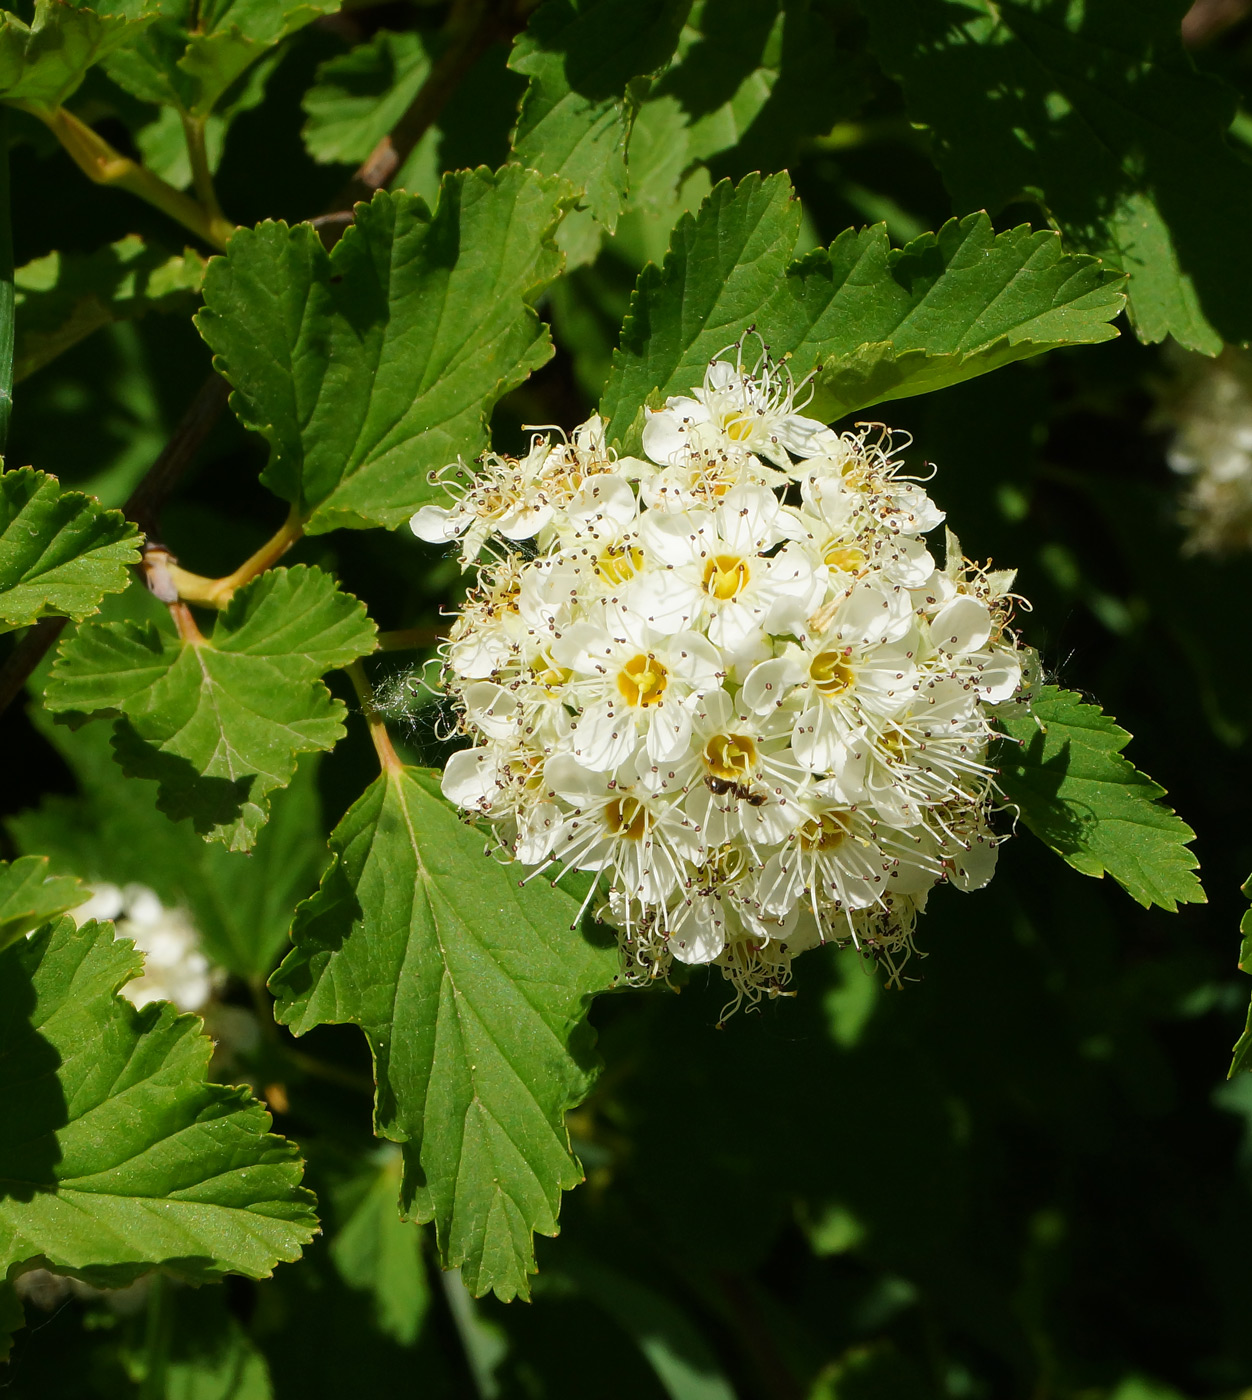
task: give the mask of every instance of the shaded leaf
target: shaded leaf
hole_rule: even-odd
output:
[[[1165,790],[1134,768],[1121,752],[1132,737],[1099,709],[1072,692],[1047,685],[1033,701],[1032,712],[1002,716],[1000,724],[1011,740],[997,749],[998,783],[1026,826],[1081,873],[1099,877],[1108,872],[1141,905],[1175,910],[1179,903],[1205,902],[1205,895],[1194,873],[1199,861],[1187,847],[1195,833],[1160,800]]]
[[[627,187],[626,148],[636,104],[629,91],[631,82],[662,67],[673,55],[691,0],[549,0],[538,9],[514,44],[509,67],[529,78],[513,140],[513,159],[533,169],[564,178],[583,192],[586,207],[610,231],[614,230]]]
[[[268,439],[272,455],[261,480],[296,507],[311,534],[335,528],[401,524],[432,493],[427,471],[485,450],[487,415],[498,399],[549,358],[552,344],[529,303],[560,269],[550,237],[562,205],[556,184],[515,166],[495,174],[481,170],[446,176],[435,213],[414,195],[381,192],[367,205],[357,205],[356,221],[328,255],[311,227],[268,223],[235,234],[227,255],[210,261],[198,327],[215,354],[217,368],[236,388],[231,402],[242,421]]]
[[[90,67],[123,45],[135,43],[146,21],[114,13],[98,13],[94,5],[72,5],[62,0],[35,0],[33,19],[29,26],[10,10],[0,11],[0,100],[48,112],[62,105],[81,83]],[[118,10],[126,8],[124,0],[106,8]]]
[[[697,214],[680,220],[662,268],[646,267],[637,284],[601,407],[613,436],[636,448],[645,401],[688,391],[701,382],[707,362],[755,324],[776,358],[791,355],[790,368],[798,379],[819,368],[808,413],[827,421],[885,400],[931,391],[1064,344],[1100,342],[1117,334],[1108,323],[1123,306],[1119,282],[1097,259],[1064,254],[1056,234],[1021,227],[996,235],[985,214],[974,214],[892,250],[883,225],[843,233],[832,245],[792,262],[801,212],[785,175],[719,184]]]
[[[1252,1008],[1250,1006],[1246,1028],[1234,1048],[1232,1061],[1228,1074],[1228,1079],[1241,1070],[1252,1070]],[[1238,965],[1241,971],[1252,976],[1252,908],[1244,912],[1240,923],[1241,943]],[[1247,899],[1252,900],[1252,877],[1242,886],[1242,892]]]
[[[198,1283],[232,1272],[265,1277],[279,1261],[295,1259],[316,1230],[312,1196],[300,1186],[301,1164],[293,1146],[268,1132],[270,1117],[247,1091],[205,1082],[212,1045],[200,1032],[200,1021],[158,1001],[138,1011],[115,992],[141,970],[142,960],[127,940],[115,941],[111,925],[63,920],[0,952],[0,1110],[7,1126],[0,1148],[0,1269],[33,1260],[100,1286],[120,1286],[154,1267]]]
[[[139,560],[137,529],[118,512],[104,510],[94,498],[62,488],[55,478],[28,467],[0,475],[0,631],[28,625],[46,615],[58,615],[80,620],[95,612],[105,594],[122,591],[128,584],[128,568]]]
[[[419,1221],[433,1220],[444,1267],[461,1266],[470,1292],[525,1297],[534,1263],[532,1232],[555,1234],[561,1192],[583,1179],[563,1125],[563,1113],[587,1094],[592,1078],[591,1032],[584,1018],[589,997],[611,985],[617,970],[616,947],[594,945],[576,928],[578,900],[539,881],[520,886],[516,869],[496,865],[484,852],[482,835],[464,825],[439,794],[437,775],[413,768],[384,772],[349,811],[330,839],[334,860],[318,893],[299,910],[293,933],[294,949],[271,981],[279,1017],[299,1035],[326,1022],[359,1024],[370,1042],[377,1075],[375,1131],[403,1146],[406,1167],[401,1201]]]
[[[174,256],[132,235],[89,254],[53,252],[18,269],[15,275],[17,317],[14,378],[18,382],[99,328],[115,320],[130,319],[150,311],[190,311],[203,279],[205,260],[191,249]]]
[[[172,106],[199,119],[208,116],[232,84],[279,42],[327,12],[340,8],[338,0],[171,0],[162,0],[158,18],[145,33],[112,56],[106,66],[110,77],[141,100]]]
[[[30,855],[10,863],[0,862],[0,950],[60,913],[77,906],[89,898],[90,892],[72,878],[54,877],[49,873],[49,860],[46,856]]]
[[[1252,221],[1252,185],[1247,164],[1226,142],[1236,107],[1236,93],[1211,76],[1199,74],[1181,45],[1180,18],[1185,7],[1171,0],[1109,0],[1099,5],[1057,5],[1054,0],[904,0],[865,8],[874,45],[887,70],[901,79],[912,118],[933,128],[936,159],[958,207],[998,207],[1025,198],[1038,198],[1075,246],[1103,256],[1129,274],[1130,311],[1141,339],[1157,342],[1167,335],[1207,353],[1252,336],[1252,269],[1228,254]]]
[[[191,817],[197,831],[238,851],[250,847],[267,815],[269,792],[290,782],[299,753],[331,748],[343,734],[344,708],[317,678],[331,668],[345,665],[374,649],[376,630],[359,601],[338,590],[330,576],[315,568],[272,569],[238,591],[208,637],[187,637],[158,624],[100,623],[84,628],[62,645],[46,689],[45,702],[54,711],[121,714],[114,743],[121,763],[134,776],[155,778],[160,785],[159,806],[173,818]]]

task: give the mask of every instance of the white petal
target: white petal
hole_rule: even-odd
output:
[[[940,610],[931,623],[932,640],[940,650],[949,654],[962,654],[985,647],[990,635],[991,621],[990,613],[985,604],[969,595],[958,594]]]
[[[435,505],[427,505],[420,508],[410,519],[410,528],[418,538],[431,543],[446,543],[460,535],[467,527],[471,518],[470,513],[458,508],[447,508]]]

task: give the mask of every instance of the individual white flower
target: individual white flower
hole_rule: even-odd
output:
[[[169,1000],[184,1012],[200,1011],[221,984],[221,976],[201,950],[198,932],[184,909],[166,907],[154,891],[140,884],[125,885],[99,884],[92,886],[92,897],[70,913],[80,926],[89,920],[113,920],[116,937],[130,939],[144,956],[143,974],[122,986],[121,994],[140,1008],[154,1001]]]
[[[921,484],[903,474],[896,435],[875,424],[842,435],[800,415],[789,376],[764,357],[748,370],[741,356],[711,365],[702,385],[649,416],[643,439],[652,467],[607,452],[598,420],[526,469],[547,513],[525,555],[497,544],[497,558],[484,564],[444,646],[444,680],[470,745],[447,762],[442,791],[473,819],[488,821],[502,849],[546,879],[573,868],[597,875],[587,900],[618,933],[627,974],[636,980],[665,975],[674,962],[718,966],[740,1000],[783,992],[794,954],[827,941],[853,942],[897,977],[930,891],[942,881],[970,891],[992,876],[999,839],[988,822],[997,798],[989,755],[995,704],[1027,704],[1038,666],[1011,629],[1013,573],[973,565],[949,533],[941,569],[926,537],[944,518]],[[567,463],[558,491],[549,462],[559,453]]]

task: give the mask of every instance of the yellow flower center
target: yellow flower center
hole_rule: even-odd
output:
[[[627,796],[611,800],[605,807],[605,823],[612,834],[631,840],[641,840],[646,833],[647,821],[645,808],[637,799]]]
[[[807,820],[800,829],[799,840],[802,849],[809,851],[829,851],[837,848],[845,840],[849,833],[843,817],[835,813],[828,812]]]
[[[550,663],[544,666],[540,663],[541,669],[537,666],[534,673],[536,682],[551,696],[557,695],[570,679],[572,673],[569,669],[556,666]]]
[[[833,697],[848,689],[854,683],[855,673],[849,662],[847,651],[829,650],[816,654],[810,665],[810,676],[817,690],[827,697]]]
[[[625,663],[618,677],[617,688],[631,707],[646,707],[660,702],[668,683],[668,673],[665,667],[650,655],[638,654]]]
[[[721,601],[726,601],[735,597],[747,586],[750,574],[747,562],[738,556],[718,555],[710,559],[705,566],[703,586],[707,593]]]
[[[824,561],[827,566],[848,573],[856,573],[865,565],[867,557],[863,550],[855,546],[833,546],[824,554]]]
[[[596,571],[604,581],[612,585],[623,585],[642,568],[644,561],[643,551],[637,546],[611,545],[603,552],[596,564]]]
[[[757,749],[754,741],[749,735],[719,734],[709,739],[703,750],[704,761],[709,771],[714,777],[729,782],[741,782],[751,776],[757,766]]]
[[[733,410],[723,417],[722,424],[723,430],[732,441],[741,442],[746,441],[752,435],[754,424],[752,417],[746,414]]]

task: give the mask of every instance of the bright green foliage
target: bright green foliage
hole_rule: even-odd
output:
[[[95,611],[105,594],[123,590],[128,582],[128,567],[138,562],[138,536],[134,526],[117,511],[106,511],[94,499],[78,492],[63,490],[55,478],[30,468],[0,474],[0,632],[28,625],[46,615],[58,615],[80,620]]]
[[[307,118],[302,133],[308,153],[318,162],[357,164],[394,128],[417,94],[430,71],[436,47],[430,36],[418,32],[398,33],[382,29],[371,40],[319,66],[317,84],[306,92],[303,105]],[[408,188],[401,171],[396,181],[399,187]]]
[[[478,832],[461,824],[438,792],[437,775],[405,768],[382,774],[347,814],[330,840],[335,859],[318,893],[299,910],[293,931],[294,949],[270,983],[279,1000],[277,1014],[299,1035],[325,1022],[359,1024],[370,1041],[377,1074],[376,1132],[404,1146],[406,1169],[402,1201],[418,1220],[434,1220],[444,1267],[460,1265],[471,1293],[527,1296],[534,1265],[532,1232],[556,1234],[560,1194],[583,1179],[563,1126],[562,1114],[585,1096],[594,1073],[586,1001],[614,981],[617,950],[590,942],[578,926],[578,900],[539,881],[519,887],[518,871],[493,863]]]
[[[99,328],[111,322],[143,315],[148,311],[190,312],[203,279],[205,260],[191,249],[174,256],[132,234],[89,255],[53,252],[23,266],[15,273],[17,324],[13,380],[20,381]]]
[[[1250,1008],[1247,1025],[1235,1047],[1228,1077],[1232,1077],[1240,1070],[1252,1070],[1252,1008]],[[1252,908],[1244,913],[1240,925],[1241,945],[1238,965],[1241,971],[1252,975]],[[1246,898],[1252,901],[1252,876],[1243,886],[1242,891]]]
[[[82,903],[89,897],[89,891],[72,878],[50,876],[48,858],[38,856],[29,856],[10,863],[0,862],[0,950],[57,915]]]
[[[345,1283],[370,1295],[379,1328],[403,1346],[413,1345],[422,1330],[430,1302],[430,1291],[423,1251],[423,1234],[419,1226],[400,1217],[397,1206],[401,1185],[402,1157],[397,1148],[389,1146],[380,1149],[377,1170],[350,1183],[353,1200],[330,1246],[331,1257]]]
[[[339,0],[192,0],[161,0],[158,19],[143,36],[112,56],[107,66],[110,77],[142,100],[172,106],[193,117],[206,118],[233,83],[279,42],[328,11],[339,8]]]
[[[1173,912],[1179,903],[1205,902],[1204,893],[1194,871],[1199,862],[1187,846],[1195,832],[1159,801],[1165,790],[1134,768],[1120,753],[1132,737],[1099,709],[1070,691],[1047,685],[1032,702],[1032,712],[1004,717],[1001,724],[1011,740],[998,750],[998,783],[1026,826],[1077,870],[1098,877],[1108,873],[1143,906],[1157,905]]]
[[[115,744],[124,767],[136,776],[157,778],[161,789],[159,804],[172,818],[191,817],[196,830],[236,851],[249,849],[267,815],[269,792],[290,782],[299,753],[331,748],[342,735],[345,710],[318,678],[327,670],[345,665],[375,648],[375,628],[359,602],[337,589],[328,574],[300,566],[270,571],[238,591],[209,636],[186,637],[155,624],[103,623],[83,628],[63,646],[47,687],[46,704],[54,710],[121,715]]]
[[[821,365],[809,414],[828,420],[885,400],[931,391],[1064,344],[1099,342],[1117,334],[1108,323],[1123,306],[1119,281],[1094,258],[1065,255],[1056,236],[1022,227],[995,236],[986,215],[970,215],[893,251],[883,226],[845,232],[829,247],[792,262],[801,213],[785,175],[718,185],[696,215],[681,219],[662,267],[646,266],[638,281],[601,407],[613,436],[635,447],[645,401],[688,390],[701,381],[706,363],[751,324],[756,326],[778,359],[787,354],[797,379]]]
[[[270,973],[285,945],[295,905],[314,890],[325,862],[324,831],[316,783],[317,756],[305,757],[288,787],[275,790],[269,797],[270,815],[251,851],[242,855],[201,839],[188,823],[173,823],[157,806],[157,790],[152,784],[128,780],[115,760],[107,727],[91,724],[74,729],[52,721],[43,711],[32,713],[36,726],[67,762],[80,786],[79,796],[48,795],[39,807],[11,819],[6,825],[19,850],[46,854],[53,870],[119,886],[134,882],[152,888],[167,906],[188,909],[212,960],[244,979],[258,983]]]
[[[513,140],[513,159],[531,168],[565,178],[582,191],[587,209],[608,231],[614,229],[627,190],[626,149],[636,104],[630,88],[633,81],[660,68],[672,56],[691,0],[547,0],[516,40],[509,66],[530,78]]]
[[[61,0],[35,0],[33,22],[28,26],[12,11],[0,12],[0,100],[47,112],[60,106],[77,89],[90,67],[123,45],[135,43],[144,23],[117,12],[135,8],[124,0],[96,5],[73,5]]]
[[[1252,218],[1246,163],[1226,142],[1237,99],[1220,81],[1198,74],[1180,42],[1179,25],[1186,6],[1175,0],[1106,0],[1102,4],[1058,6],[1050,0],[951,0],[939,6],[924,0],[904,0],[887,5],[865,5],[874,43],[883,62],[903,83],[911,115],[934,130],[935,155],[958,208],[1000,206],[1024,199],[1039,199],[1074,245],[1102,255],[1130,274],[1130,308],[1140,338],[1154,342],[1170,335],[1189,347],[1215,354],[1222,342],[1252,338],[1252,269],[1226,251],[1241,241]]]
[[[315,1229],[311,1195],[300,1187],[301,1163],[292,1146],[268,1132],[269,1117],[247,1091],[205,1082],[211,1047],[195,1017],[180,1016],[170,1003],[154,1003],[138,1012],[115,992],[141,970],[141,959],[127,940],[115,941],[111,925],[62,920],[0,953],[0,1110],[7,1128],[0,1145],[0,1269],[34,1259],[99,1285],[118,1286],[155,1267],[195,1282],[234,1272],[261,1278],[280,1261],[296,1259]]]
[[[271,442],[271,460],[261,480],[296,507],[310,534],[341,527],[396,526],[432,494],[426,472],[485,449],[487,415],[498,399],[551,356],[551,340],[529,304],[559,270],[559,257],[549,239],[562,204],[556,183],[514,166],[495,174],[482,170],[447,176],[434,214],[417,196],[381,193],[357,209],[356,221],[328,256],[311,227],[267,223],[235,235],[226,256],[210,262],[198,326],[216,356],[217,368],[237,389],[231,401],[242,421]]]

